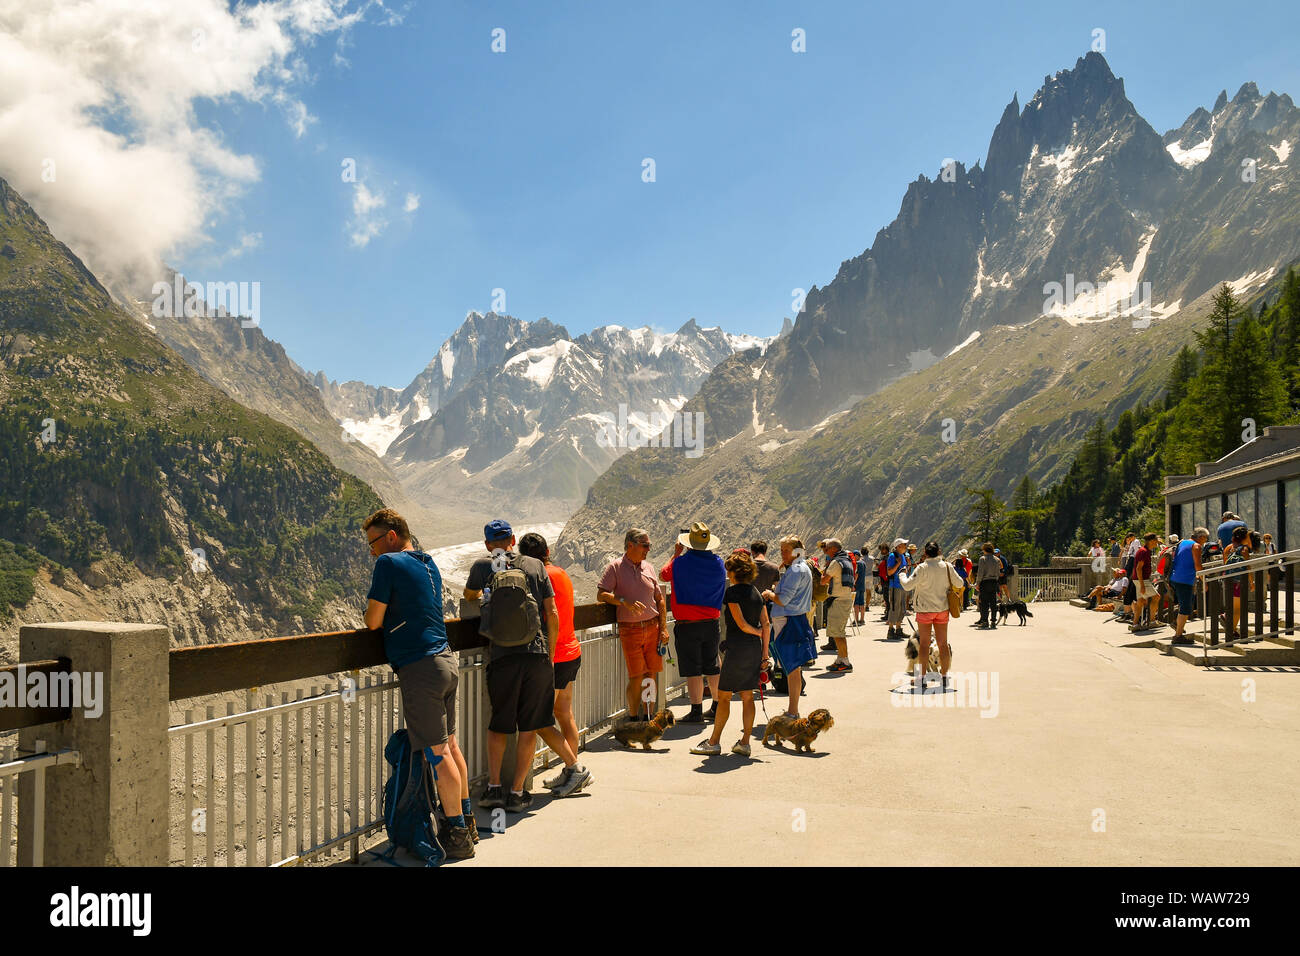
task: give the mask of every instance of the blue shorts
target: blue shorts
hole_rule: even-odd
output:
[[[1171,582],[1175,594],[1176,602],[1179,608],[1179,613],[1185,616],[1189,616],[1193,613],[1195,596],[1195,589],[1194,584],[1188,583]]]

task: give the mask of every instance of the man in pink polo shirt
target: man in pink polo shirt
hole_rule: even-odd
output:
[[[650,540],[647,530],[633,527],[625,533],[625,554],[607,565],[599,582],[597,601],[617,606],[618,629],[629,677],[627,688],[628,715],[635,719],[646,719],[641,697],[643,679],[662,672],[663,665],[660,647],[667,644],[667,609],[656,579],[654,566],[646,560],[650,547]]]

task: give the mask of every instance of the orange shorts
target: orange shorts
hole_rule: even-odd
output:
[[[663,670],[663,658],[658,654],[657,649],[660,627],[659,617],[655,617],[647,621],[632,623],[619,623],[618,630],[628,672],[630,676],[658,673]]]

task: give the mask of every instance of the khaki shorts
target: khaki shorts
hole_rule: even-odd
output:
[[[1156,589],[1147,579],[1137,583],[1137,599],[1141,600],[1153,598],[1158,596]]]
[[[832,603],[827,613],[827,637],[832,638],[844,638],[846,634],[846,629],[851,610],[851,606],[846,596],[841,596]]]

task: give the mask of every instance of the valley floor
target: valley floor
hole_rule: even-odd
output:
[[[929,692],[924,698],[958,706],[923,706],[903,682],[903,645],[886,642],[877,612],[850,642],[854,673],[834,676],[824,670],[834,656],[822,653],[801,712],[827,706],[836,720],[809,756],[755,745],[749,761],[725,752],[739,736],[738,708],[723,735],[724,757],[698,757],[687,752],[709,729],[679,724],[650,752],[625,752],[606,734],[582,758],[597,778],[589,793],[554,801],[535,783],[533,810],[508,817],[505,833],[492,835],[487,812],[479,815],[483,838],[472,865],[645,865],[715,864],[878,865],[1293,865],[1300,861],[1300,838],[1288,824],[1299,784],[1300,673],[1295,668],[1221,669],[1195,667],[1149,649],[1125,649],[1128,632],[1097,614],[1054,603],[1033,605],[1030,624],[975,631],[971,613],[952,623],[955,674],[984,673],[985,695]],[[779,713],[782,703],[769,698],[767,713]]]

